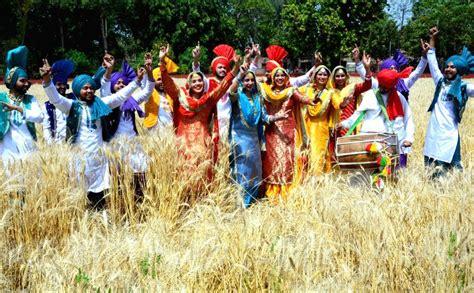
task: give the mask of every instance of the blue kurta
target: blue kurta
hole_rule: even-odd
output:
[[[230,120],[230,129],[229,134],[231,146],[231,151],[230,160],[233,178],[243,189],[243,194],[244,206],[249,207],[255,201],[259,194],[262,181],[262,164],[259,134],[259,124],[261,127],[261,122],[256,126],[252,126],[244,120],[238,100],[238,94],[232,101],[232,110]],[[261,103],[258,96],[254,99],[257,103]],[[264,117],[264,111],[262,110],[262,117]]]

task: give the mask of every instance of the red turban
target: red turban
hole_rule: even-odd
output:
[[[396,86],[400,78],[408,78],[414,67],[406,67],[403,71],[399,72],[389,69],[384,69],[378,73],[377,78],[379,83],[379,87],[389,90],[389,94],[386,108],[390,120],[394,120],[395,118],[400,116],[402,117],[404,116],[403,107],[401,102],[400,97],[397,91]]]
[[[214,75],[216,73],[216,69],[219,63],[225,66],[228,72],[230,69],[230,62],[234,57],[235,53],[234,49],[230,46],[225,44],[223,44],[216,46],[213,50],[213,52],[218,56],[212,60],[211,65],[211,69]]]
[[[288,53],[285,49],[277,45],[270,45],[266,50],[267,55],[269,59],[265,65],[266,71],[271,72],[277,67],[282,67],[282,60],[286,57],[287,57]]]

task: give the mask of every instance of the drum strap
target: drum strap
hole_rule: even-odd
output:
[[[366,111],[361,112],[361,113],[353,124],[345,135],[346,136],[350,136],[352,133],[364,118],[366,113]]]
[[[393,122],[389,119],[387,110],[386,109],[383,99],[378,89],[375,93],[377,100],[377,101],[382,110],[385,119],[386,119],[390,126],[392,133],[394,132],[393,127]],[[366,114],[366,111],[363,111],[356,120],[353,124],[348,131],[345,136],[348,136],[352,134],[352,133],[364,118]]]
[[[393,123],[389,118],[387,110],[381,94],[380,93],[378,89],[375,92],[377,100],[382,110],[384,117],[387,121],[389,124],[391,132],[394,133],[393,124]]]

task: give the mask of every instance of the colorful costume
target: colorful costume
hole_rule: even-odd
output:
[[[186,88],[179,89],[167,72],[166,65],[161,63],[161,74],[165,91],[173,100],[174,123],[177,137],[180,139],[180,145],[179,152],[185,159],[187,163],[185,169],[189,175],[199,173],[198,179],[204,179],[206,182],[212,178],[212,165],[217,159],[218,130],[216,120],[216,105],[219,100],[226,92],[231,84],[234,74],[230,71],[217,87],[213,90],[209,92],[204,76],[201,72],[193,72],[188,77],[188,87],[191,91],[191,81],[194,75],[200,76],[204,83],[203,94],[197,99],[193,98]],[[210,128],[213,128],[213,137],[211,138]],[[215,123],[210,127],[212,119]],[[203,169],[199,171],[198,167]]]
[[[163,127],[173,127],[173,101],[170,96],[163,91],[158,91],[155,86],[152,94],[150,99],[145,103],[145,111],[144,126],[149,130],[159,129]],[[173,73],[177,71],[179,67],[170,59],[167,57],[165,57],[165,61],[168,73]],[[155,68],[153,71],[153,77],[157,83],[161,78],[161,72],[160,68]]]
[[[23,108],[23,113],[16,111],[7,111],[0,103],[0,155],[5,168],[16,160],[25,158],[35,149],[36,131],[34,123],[42,123],[44,115],[35,97],[27,94],[16,96],[12,95],[10,90],[10,94],[5,92],[0,93],[0,101],[9,104],[14,104]],[[28,78],[26,71],[28,49],[24,45],[7,52],[5,82],[7,88],[11,90],[16,86],[18,79],[23,78]]]
[[[299,88],[299,91],[311,100],[318,98],[320,98],[315,106],[308,105],[303,107],[304,116],[307,133],[310,141],[310,146],[311,150],[309,160],[309,174],[314,175],[319,175],[330,172],[331,168],[331,154],[329,150],[329,140],[330,136],[329,127],[332,113],[339,110],[339,106],[342,100],[339,97],[339,95],[334,95],[334,92],[325,88],[323,90],[319,90],[316,82]],[[315,75],[322,70],[326,70],[329,76],[329,69],[325,66],[322,65],[316,68]]]
[[[469,73],[474,73],[474,56],[464,47],[461,55],[454,55],[447,60],[446,64],[452,62],[458,73],[454,80],[449,80],[445,78],[439,69],[434,48],[427,53],[430,70],[436,89],[432,102],[428,110],[431,114],[425,140],[424,150],[425,164],[430,165],[440,166],[444,169],[462,169],[459,127],[465,107],[469,98],[474,96],[474,85],[465,83],[461,79],[462,76]]]
[[[308,100],[303,97],[297,90],[289,85],[289,76],[283,68],[275,68],[272,72],[272,84],[261,83],[261,91],[265,106],[269,115],[274,115],[278,113],[283,113],[290,109],[289,118],[280,120],[268,126],[265,131],[266,145],[266,150],[263,154],[262,162],[263,164],[263,176],[265,184],[265,195],[275,202],[280,196],[285,199],[290,189],[298,184],[302,176],[303,162],[301,151],[302,145],[307,143],[301,110],[301,103],[308,103]],[[274,78],[278,72],[284,73],[286,77],[286,88],[280,91],[275,88]]]
[[[397,134],[401,153],[403,141],[414,143],[414,125],[411,110],[405,98],[396,89],[396,85],[399,79],[407,77],[410,73],[413,67],[409,67],[399,73],[389,69],[381,71],[378,75],[379,83],[385,88],[390,89],[389,93],[382,94],[378,89],[369,91],[364,95],[361,103],[358,107],[354,114],[347,119],[340,121],[343,127],[348,129],[361,117],[362,125],[360,129],[360,133],[392,133]]]
[[[108,161],[102,146],[104,141],[110,139],[110,135],[107,131],[104,118],[115,108],[120,106],[135,90],[139,85],[138,81],[133,81],[122,90],[109,96],[100,98],[96,96],[92,101],[87,102],[80,100],[71,100],[59,95],[55,86],[51,83],[43,85],[46,94],[50,102],[58,109],[67,115],[67,127],[68,141],[77,146],[79,150],[84,151],[83,155],[78,155],[74,161],[74,166],[78,176],[82,169],[84,172],[85,184],[88,191],[88,197],[96,208],[101,208],[104,206],[103,197],[103,192],[110,187],[109,170],[109,166]],[[94,89],[98,88],[98,82],[90,76],[82,74],[78,76],[73,80],[72,87],[74,95],[78,98],[83,85],[90,84]]]
[[[260,146],[263,133],[263,122],[268,123],[268,117],[264,109],[260,94],[260,90],[253,72],[249,71],[244,75],[252,74],[255,81],[255,85],[250,94],[250,97],[244,92],[242,83],[238,88],[237,92],[229,94],[232,104],[232,112],[230,122],[230,133],[231,156],[230,160],[233,178],[243,189],[244,206],[248,207],[258,198],[262,181],[262,167],[261,150]]]
[[[419,62],[415,70],[406,78],[400,79],[396,85],[397,91],[405,97],[408,102],[409,99],[409,93],[410,89],[421,76],[424,72],[426,68],[427,64],[427,57],[422,57]],[[383,61],[380,67],[380,70],[389,69],[395,69],[397,72],[400,71],[401,67],[408,64],[408,60],[398,48],[394,53],[393,58],[389,58]],[[406,167],[408,158],[408,154],[407,154],[405,149],[402,149],[403,153],[400,154],[400,167]],[[365,69],[360,61],[356,66],[357,71],[361,77],[365,76]],[[372,88],[377,90],[379,84],[377,79],[373,78],[372,81]]]

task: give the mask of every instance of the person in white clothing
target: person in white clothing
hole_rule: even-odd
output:
[[[159,67],[152,70],[153,77],[155,81],[155,87],[149,100],[145,104],[145,117],[143,123],[144,127],[151,131],[166,128],[173,128],[173,101],[169,95],[165,91],[163,85],[160,68]],[[164,60],[168,73],[173,73],[177,71],[179,67],[167,56]]]
[[[47,101],[44,104],[45,118],[43,122],[43,135],[47,144],[57,143],[61,143],[65,142],[66,136],[66,117],[64,113],[60,111],[57,111],[53,104]],[[74,70],[75,66],[73,61],[65,59],[54,62],[52,66],[52,80],[59,94],[70,99],[75,99],[73,92],[66,93],[69,88],[68,81],[68,77]]]
[[[427,64],[427,55],[426,57],[427,50],[423,50],[421,58],[416,68],[411,73],[407,78],[401,78],[397,84],[397,91],[401,93],[408,101],[409,97],[409,90],[421,76],[424,72],[426,68]],[[392,58],[385,59],[380,66],[380,70],[389,69],[399,72],[401,67],[408,64],[408,60],[401,51],[397,49],[394,54]],[[360,59],[360,52],[358,47],[355,47],[352,52],[353,58],[356,63],[356,70],[361,77],[364,78],[366,73],[365,69]],[[378,80],[374,77],[372,79],[372,88],[376,90],[379,86]]]
[[[35,142],[37,138],[35,124],[43,121],[44,115],[35,97],[31,95],[27,94],[30,84],[26,70],[28,49],[23,45],[7,52],[5,82],[9,92],[0,92],[0,155],[5,169],[11,164],[18,160],[26,159],[32,153],[35,148]]]
[[[348,129],[357,121],[359,117],[363,117],[360,133],[392,133],[397,134],[400,149],[400,153],[405,148],[411,147],[414,141],[414,135],[415,129],[411,110],[404,96],[396,90],[396,84],[400,78],[406,78],[410,73],[413,67],[409,67],[399,73],[389,69],[382,70],[378,75],[379,88],[374,90],[369,91],[364,95],[361,103],[352,116],[345,120],[340,122],[338,126]]]
[[[427,50],[423,48],[422,52],[422,56],[417,66],[414,71],[412,71],[408,77],[400,79],[396,85],[397,91],[403,95],[408,102],[410,89],[421,76],[424,72],[426,68],[427,64],[427,60],[426,56]],[[388,58],[383,61],[380,66],[380,70],[389,69],[399,72],[402,66],[408,65],[408,60],[402,52],[398,48],[394,54],[392,58]],[[365,69],[360,59],[360,54],[359,49],[356,45],[352,52],[354,61],[356,62],[356,69],[360,76],[363,77],[365,76]],[[400,153],[400,167],[406,167],[408,159],[408,154],[403,152],[404,153]],[[374,77],[372,79],[372,88],[376,90],[379,86],[378,80]]]
[[[147,157],[142,147],[135,138],[138,134],[135,112],[141,119],[145,116],[144,111],[140,108],[140,104],[149,100],[155,84],[152,73],[152,57],[150,53],[145,54],[144,66],[147,76],[142,84],[143,88],[138,92],[133,94],[118,107],[114,109],[109,120],[110,134],[114,141],[113,145],[118,151],[123,159],[128,162],[132,169],[134,174],[133,186],[135,193],[135,198],[137,202],[142,202],[144,195],[143,191],[145,186],[145,173],[148,166]],[[112,73],[110,79],[106,79],[101,89],[101,96],[105,97],[118,92],[125,88],[137,76],[134,70],[129,66],[128,62],[124,60],[121,71]],[[107,72],[105,77],[109,76]]]
[[[103,129],[104,117],[111,113],[111,109],[118,107],[139,87],[141,80],[145,73],[144,69],[138,72],[137,79],[129,83],[130,84],[120,91],[107,97],[99,98],[95,96],[95,92],[98,87],[97,83],[91,76],[83,74],[75,77],[72,83],[72,88],[74,95],[79,99],[75,100],[67,99],[59,94],[55,87],[51,82],[51,68],[46,59],[43,59],[44,65],[40,70],[43,80],[43,86],[49,101],[59,110],[68,115],[66,120],[68,141],[78,147],[78,151],[83,151],[81,155],[77,156],[74,163],[76,171],[79,172],[84,169],[84,176],[86,181],[87,195],[90,205],[93,209],[100,210],[105,207],[105,202],[104,193],[110,186],[108,161],[104,153],[102,146],[107,133],[103,133]],[[107,57],[109,63],[113,63],[113,56]]]
[[[438,29],[435,27],[430,30],[431,39],[429,43],[425,43],[425,47],[429,48],[427,56],[431,74],[436,87],[434,97],[428,110],[431,114],[425,139],[424,152],[424,160],[426,166],[431,166],[438,167],[433,176],[433,178],[444,175],[447,170],[452,169],[462,170],[462,168],[459,127],[465,107],[469,98],[474,96],[474,85],[465,83],[461,78],[464,74],[474,73],[474,56],[464,47],[461,55],[454,55],[447,59],[444,69],[444,76],[438,66],[435,50],[435,44],[438,33]]]

